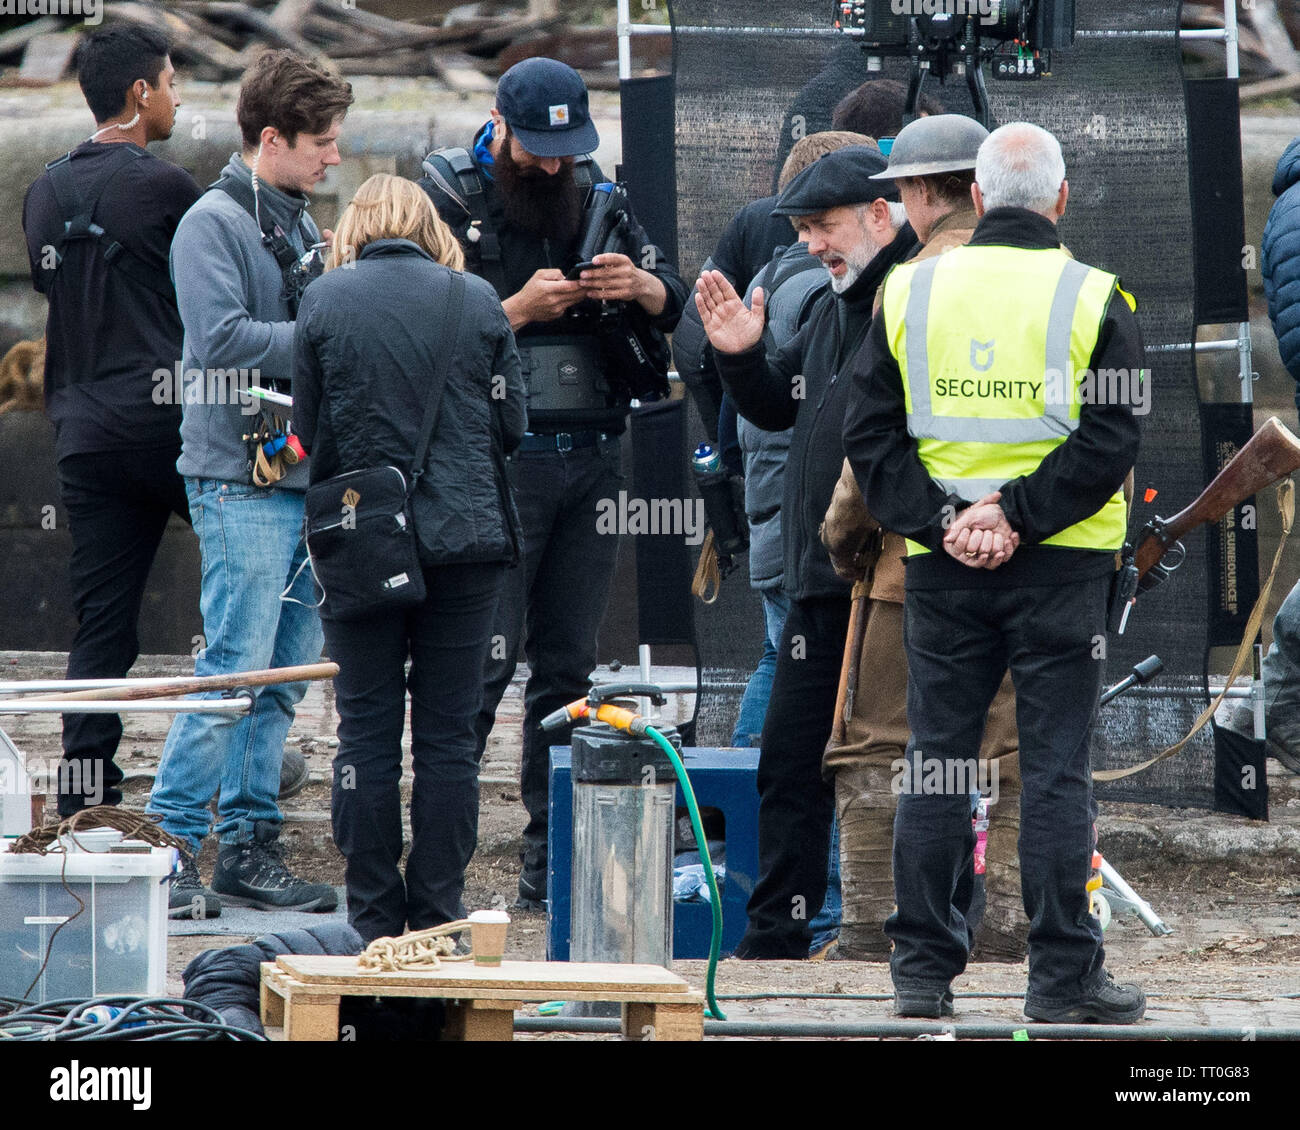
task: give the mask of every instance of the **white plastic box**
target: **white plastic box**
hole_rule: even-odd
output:
[[[20,998],[32,1002],[109,995],[165,996],[169,878],[176,867],[177,853],[168,847],[138,852],[56,852],[46,855],[10,853],[5,845],[0,846],[0,997]],[[78,896],[86,906],[78,916]],[[48,951],[49,961],[37,978]]]

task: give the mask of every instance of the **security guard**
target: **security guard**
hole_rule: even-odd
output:
[[[1118,986],[1106,971],[1099,923],[1089,914],[1087,892],[1095,815],[1089,768],[1089,736],[1102,682],[1108,585],[1127,525],[1122,483],[1136,456],[1140,431],[1130,403],[1099,403],[1091,373],[1106,367],[1142,374],[1143,348],[1132,309],[1115,276],[1072,260],[1061,248],[1055,228],[1069,195],[1057,139],[1034,125],[1015,123],[996,130],[980,147],[972,196],[980,219],[969,245],[896,269],[884,283],[882,311],[854,368],[856,398],[846,419],[845,448],[867,505],[883,526],[909,538],[904,613],[910,737],[896,820],[893,859],[897,909],[887,922],[897,1013],[935,1018],[952,1012],[951,982],[967,963],[973,836],[968,793],[955,770],[976,758],[989,706],[1008,666],[1016,686],[1022,786],[1021,870],[1029,928],[1030,970],[1024,1013],[1043,1021],[1133,1023],[1143,1016],[1146,998],[1136,986]]]
[[[530,671],[525,697],[521,793],[528,815],[518,906],[540,908],[546,896],[549,747],[557,737],[540,731],[540,720],[556,708],[586,694],[596,661],[597,630],[605,610],[614,571],[618,538],[595,527],[600,501],[617,498],[621,483],[619,445],[630,404],[597,329],[602,302],[640,306],[653,328],[668,333],[676,324],[688,290],[661,249],[652,245],[635,219],[629,224],[628,243],[638,257],[606,252],[576,272],[585,201],[604,176],[588,155],[598,144],[585,85],[575,70],[556,60],[532,57],[510,68],[500,79],[491,119],[480,129],[470,149],[439,150],[426,160],[421,184],[465,248],[467,269],[493,284],[514,330],[529,391],[529,433],[510,460],[509,477],[523,532],[522,566],[508,572],[497,615],[476,736],[480,758],[494,724],[496,708],[513,675],[521,639]]]
[[[903,644],[904,542],[895,532],[883,533],[864,505],[851,467],[846,459],[822,528],[822,538],[840,575],[856,582],[869,580],[869,596],[858,616],[864,617],[855,685],[842,691],[852,706],[850,716],[833,730],[822,763],[824,776],[834,779],[840,838],[843,908],[838,957],[862,960],[888,960],[890,946],[882,928],[895,903],[890,861],[897,793],[894,784],[909,736],[906,713],[907,678]],[[977,222],[971,195],[977,153],[989,131],[974,119],[958,114],[942,114],[917,119],[901,129],[890,152],[888,168],[875,178],[894,180],[911,225],[924,245],[914,261],[932,258],[969,242]],[[986,725],[979,766],[967,784],[989,790],[989,821],[985,876],[986,909],[981,917],[978,892],[970,920],[979,959],[1019,962],[1025,957],[1028,922],[1023,912],[1017,851],[1020,795],[1013,689],[1009,676],[1000,685]]]

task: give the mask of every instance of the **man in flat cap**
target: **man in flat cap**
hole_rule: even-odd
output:
[[[914,253],[916,241],[891,182],[870,179],[887,165],[876,146],[849,146],[823,157],[793,180],[779,198],[774,213],[791,217],[801,240],[824,263],[830,282],[798,334],[775,353],[766,354],[760,342],[765,322],[763,291],[757,288],[748,308],[720,272],[706,271],[700,278],[696,300],[723,382],[744,417],[763,430],[793,429],[783,492],[784,588],[791,599],[762,737],[759,767],[759,878],[748,905],[749,924],[734,956],[752,959],[795,959],[808,957],[811,921],[824,899],[834,791],[821,779],[821,758],[829,736],[849,612],[850,585],[836,575],[818,539],[818,529],[840,472],[844,453],[841,437],[848,387],[838,376],[870,330],[875,292],[888,271]]]

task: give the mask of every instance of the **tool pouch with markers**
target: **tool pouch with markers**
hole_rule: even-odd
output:
[[[286,435],[288,431],[287,421],[263,407],[256,418],[252,430],[243,437],[248,446],[248,470],[250,482],[257,487],[271,488],[282,479],[289,468],[283,450],[269,456],[264,449],[277,438]]]

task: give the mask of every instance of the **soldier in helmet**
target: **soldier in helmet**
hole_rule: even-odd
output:
[[[837,956],[848,959],[886,960],[890,949],[882,927],[894,904],[891,853],[897,794],[895,764],[903,759],[909,734],[906,711],[907,671],[903,650],[904,542],[899,535],[883,531],[868,512],[847,458],[825,519],[821,537],[840,576],[866,590],[865,624],[854,686],[849,688],[852,712],[842,730],[837,726],[823,760],[823,775],[834,779],[837,815],[840,821],[843,916]],[[969,241],[977,222],[971,195],[977,151],[989,132],[975,120],[955,113],[920,118],[906,126],[895,140],[886,170],[877,176],[894,180],[912,228],[923,245],[915,259],[934,257]],[[1025,953],[1028,923],[1022,908],[1017,856],[1019,797],[1014,690],[1007,675],[989,712],[980,759],[997,759],[996,771],[981,771],[978,781],[998,783],[990,812],[986,880],[988,906],[977,940],[979,958],[1019,962]]]

